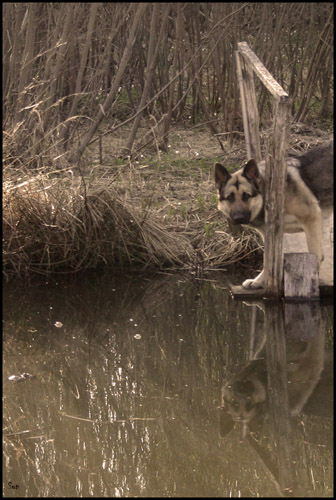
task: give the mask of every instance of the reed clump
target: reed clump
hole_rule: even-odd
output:
[[[3,264],[6,273],[20,275],[36,272],[41,274],[75,272],[104,265],[110,268],[124,266],[135,266],[148,267],[170,265],[181,265],[192,248],[183,234],[174,233],[166,229],[150,214],[138,210],[123,202],[115,186],[97,181],[85,186],[80,178],[65,177],[53,178],[46,174],[41,174],[34,178],[23,182],[5,181],[3,197]]]
[[[4,141],[3,198],[3,270],[6,276],[28,277],[32,274],[47,275],[71,273],[97,268],[180,269],[191,271],[199,276],[208,269],[221,268],[247,257],[261,246],[255,232],[246,230],[233,236],[225,218],[217,212],[215,188],[212,177],[213,163],[213,153],[206,141],[209,158],[195,161],[198,157],[192,150],[182,157],[178,150],[173,154],[148,157],[142,162],[128,160],[124,162],[116,157],[107,158],[105,167],[98,165],[95,151],[91,159],[89,153],[85,160],[85,171],[71,165],[70,160],[57,152],[58,145],[48,142],[48,137],[43,139],[39,156],[30,149],[20,148],[23,125],[10,134],[6,134]],[[182,137],[182,146],[187,141]]]
[[[156,195],[163,203],[143,203],[143,199],[149,199],[154,189],[150,182],[143,182],[138,173],[131,183],[129,174],[106,177],[74,175],[70,170],[59,174],[43,173],[25,178],[22,172],[5,176],[3,188],[3,268],[6,275],[27,276],[34,272],[43,275],[62,273],[73,273],[92,268],[106,267],[110,269],[135,267],[143,269],[181,268],[200,272],[208,268],[221,267],[241,259],[257,248],[253,232],[235,239],[225,227],[226,222],[213,205],[213,190],[208,181],[203,183],[202,190],[205,200],[201,218],[197,209],[186,209],[182,217],[181,210],[171,215],[167,215],[179,198],[179,193],[174,192],[175,200],[168,201],[165,191],[166,179],[161,183],[156,180]],[[177,183],[193,205],[192,196],[186,191],[191,181]]]

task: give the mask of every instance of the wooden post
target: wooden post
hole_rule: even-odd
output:
[[[314,300],[319,299],[320,294],[319,287],[319,280],[317,259],[315,254],[305,253],[292,253],[284,255],[284,293],[285,299],[298,301],[301,299],[307,300],[311,299]]]
[[[261,153],[259,133],[259,117],[252,70],[240,56],[238,51],[235,52],[236,57],[237,73],[240,91],[245,139],[246,140],[247,156],[248,160],[254,158],[257,162],[261,161]]]
[[[265,270],[265,289],[264,293],[267,297],[278,298],[282,295],[283,269],[282,243],[283,233],[284,191],[285,191],[287,138],[289,131],[289,96],[276,81],[249,47],[246,42],[240,42],[236,53],[238,76],[241,92],[244,121],[244,127],[246,138],[249,143],[253,141],[259,145],[259,153],[260,155],[259,126],[259,118],[255,119],[257,111],[256,101],[252,74],[252,69],[275,98],[273,132],[271,153],[266,159],[266,178],[265,211],[266,230],[264,266]],[[249,69],[243,73],[240,58]],[[251,95],[248,102],[247,94]],[[257,151],[258,145],[253,148]],[[254,117],[250,120],[248,116]]]
[[[237,44],[239,52],[250,65],[256,74],[266,87],[270,91],[274,97],[276,97],[280,100],[288,98],[288,95],[276,81],[268,71],[259,59],[250,48],[246,42],[240,42]]]
[[[265,295],[268,297],[278,298],[282,295],[283,289],[283,231],[284,225],[283,221],[285,189],[287,166],[286,160],[287,142],[289,130],[289,100],[283,100],[281,102],[275,99],[274,112],[274,122],[272,142],[272,154],[266,158],[266,181],[265,204],[265,218],[266,228],[264,257],[265,279]]]

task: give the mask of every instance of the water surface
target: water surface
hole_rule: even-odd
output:
[[[104,275],[27,285],[12,282],[4,288],[3,368],[4,376],[4,431],[3,496],[79,497],[83,496],[196,497],[280,496],[284,495],[333,497],[332,374],[332,306],[318,308],[320,326],[295,336],[290,326],[286,335],[287,366],[275,369],[286,374],[289,391],[279,406],[279,396],[273,404],[271,394],[281,394],[281,388],[272,389],[272,362],[266,360],[273,345],[265,342],[265,311],[242,302],[232,300],[223,279],[199,280],[170,275],[115,278]],[[256,416],[246,415],[253,396],[249,392],[252,387],[271,392],[266,402],[260,403]],[[230,379],[238,393],[238,401],[223,402],[222,394]],[[34,376],[15,382],[7,378],[24,373]],[[305,365],[315,368],[313,381]],[[249,362],[259,350],[258,361]]]

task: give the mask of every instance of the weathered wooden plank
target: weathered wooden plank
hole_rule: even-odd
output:
[[[301,252],[301,253],[284,254],[284,295],[286,300],[298,300],[303,299],[305,300],[318,299],[320,295],[319,290],[319,280],[317,260],[315,254]]]
[[[236,56],[237,74],[240,91],[245,138],[247,153],[247,158],[249,159],[253,158],[260,162],[261,158],[261,153],[259,133],[259,116],[255,91],[253,75],[252,71],[242,58],[239,51],[234,52]]]
[[[289,99],[288,95],[268,71],[259,59],[250,48],[246,42],[239,42],[237,45],[239,51],[248,63],[250,63],[253,69],[257,75],[269,91],[271,92],[275,99],[281,102],[285,101]]]
[[[250,301],[265,299],[265,289],[246,289],[239,285],[234,285],[230,284],[229,286],[231,294],[235,300],[241,300],[247,300],[245,301],[252,300]],[[320,285],[319,288],[320,297],[328,301],[332,300],[333,294],[333,286],[324,285]]]
[[[254,75],[252,69],[248,66],[246,66],[245,76],[246,86],[246,98],[247,108],[249,112],[248,115],[250,130],[252,146],[252,154],[251,158],[254,158],[257,162],[261,161],[261,152],[259,132],[260,122],[257,101],[255,91],[254,79]],[[243,75],[244,78],[244,72]]]
[[[246,100],[246,91],[243,78],[241,63],[241,57],[238,51],[235,52],[236,59],[237,71],[237,75],[240,92],[242,110],[243,124],[244,130],[245,140],[247,151],[247,156],[252,159],[252,155],[251,138],[249,125],[248,118],[248,112]]]
[[[245,288],[240,285],[234,285],[230,284],[230,291],[234,298],[240,299],[241,300],[245,300],[262,299],[265,295],[265,289],[247,289]]]

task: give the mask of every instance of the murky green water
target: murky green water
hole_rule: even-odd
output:
[[[280,496],[284,490],[295,496],[333,496],[332,373],[332,306],[319,308],[306,323],[295,313],[300,325],[287,321],[285,344],[287,364],[282,364],[281,349],[272,350],[275,342],[265,341],[265,311],[231,299],[224,282],[188,280],[177,276],[158,276],[116,279],[105,276],[79,279],[72,282],[47,283],[31,286],[9,284],[4,291],[3,359],[4,363],[4,426],[3,494],[7,497],[25,496],[60,497],[102,496],[177,497]],[[35,377],[11,382],[8,377],[25,373]],[[287,376],[285,390],[276,384]],[[249,362],[260,346],[258,361]]]

